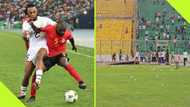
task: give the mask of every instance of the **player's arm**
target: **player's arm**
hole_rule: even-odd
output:
[[[32,28],[34,31],[34,32],[39,33],[41,32],[41,29],[35,26],[33,22],[30,23],[30,24]]]
[[[75,41],[71,33],[70,32],[68,38],[72,46],[72,51],[73,49],[76,53],[77,52],[77,48],[75,44]]]
[[[74,38],[73,38],[69,39],[69,40],[72,46],[72,51],[73,49],[76,53],[77,52],[77,48],[75,44]]]
[[[28,40],[30,36],[29,24],[27,22],[23,22],[22,28],[23,36],[22,37],[25,43],[26,48],[28,51],[29,45],[29,40]]]
[[[34,32],[38,33],[42,32],[46,32],[47,34],[48,30],[48,25],[42,28],[39,28],[35,26],[33,22],[30,23],[30,24],[32,28],[34,31]]]
[[[23,35],[23,37],[22,37],[25,43],[25,46],[28,51],[29,46],[29,42],[28,37],[28,35],[29,37],[28,32],[24,32]]]

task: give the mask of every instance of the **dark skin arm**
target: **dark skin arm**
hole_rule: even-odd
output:
[[[23,38],[26,48],[27,51],[29,47],[29,42],[24,36]]]
[[[22,38],[23,39],[25,44],[26,50],[28,50],[29,46],[29,41],[27,35],[28,37],[28,32],[24,32]]]
[[[73,49],[76,53],[77,52],[77,48],[76,48],[74,39],[72,38],[69,40],[72,46],[72,51]]]

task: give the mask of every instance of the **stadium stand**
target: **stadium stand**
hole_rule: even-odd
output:
[[[131,40],[132,26],[132,20],[127,20],[123,19],[125,20],[121,19],[122,20],[114,19],[102,19],[104,20],[99,20],[97,23],[97,38],[103,40]]]
[[[55,20],[60,19],[60,18],[63,19],[70,24],[74,26],[76,26],[80,23],[78,17],[82,14],[87,14],[89,10],[92,10],[93,8],[93,0],[55,0],[57,1],[51,0],[0,0],[0,9],[1,7],[0,14],[0,29],[9,28],[7,29],[14,28],[21,28],[21,20],[24,16],[25,15],[24,11],[27,4],[33,2],[31,3],[36,4],[37,7],[39,12],[40,17],[41,16],[47,16]]]
[[[97,55],[102,55],[110,57],[112,54],[122,51],[123,54],[131,55],[132,54],[133,46],[132,40],[134,39],[135,35],[134,31],[135,25],[135,20],[134,22],[136,7],[136,0],[97,0],[97,13],[96,34],[97,42],[96,40],[96,45]]]
[[[104,41],[105,42],[101,42],[101,46],[102,46],[100,51],[97,51],[97,53],[106,54],[115,52],[119,52],[120,49],[123,49],[124,52],[129,53],[130,51],[131,44],[127,44],[123,41],[125,40],[129,41],[133,38],[131,38],[132,32],[132,20],[128,20],[122,19],[121,20],[115,19],[102,19],[104,20],[99,20],[97,23],[97,30],[96,32],[98,40]],[[101,47],[99,46],[98,46],[99,48]],[[106,50],[107,48],[107,52]],[[99,44],[100,46],[100,43]],[[104,50],[106,51],[103,51]]]
[[[190,41],[189,43],[190,37],[190,27],[184,19],[168,4],[166,0],[138,0],[138,33],[136,39],[139,42],[135,42],[137,43],[138,51],[143,52],[148,51],[160,51],[157,49],[163,50],[164,48],[168,48],[170,52],[181,53],[184,51],[188,51],[189,53],[190,45]]]
[[[127,17],[125,16],[131,17],[135,14],[134,7],[135,9],[135,4],[134,0],[97,0],[97,16],[108,17],[114,17],[112,16],[121,17]]]
[[[124,57],[130,56],[133,61],[136,56],[146,59],[145,62],[151,61],[152,57],[156,55],[157,58],[160,53],[167,53],[172,59],[173,54],[178,54],[182,55],[185,51],[186,52],[190,53],[190,25],[168,4],[166,0],[97,0],[97,27],[96,25],[97,33],[96,49],[97,51],[97,62],[105,61],[106,62],[110,62],[111,57],[116,53],[117,59],[121,50]],[[165,54],[161,56],[168,56]]]

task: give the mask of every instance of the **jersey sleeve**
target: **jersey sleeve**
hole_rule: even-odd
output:
[[[73,38],[72,33],[70,31],[66,31],[67,39],[69,40]]]
[[[48,25],[54,25],[57,23],[55,22],[49,18],[47,17],[41,17],[39,16],[37,20],[38,21],[34,21],[34,25],[38,28],[43,28],[47,26]]]
[[[24,23],[23,21],[22,27],[22,31],[23,37],[28,39],[30,35],[31,29],[31,27],[27,21],[25,21]]]
[[[27,32],[25,31],[29,32],[31,29],[29,24],[26,20],[24,23],[23,21],[22,28],[22,32]]]
[[[51,19],[47,17],[44,17],[44,20],[46,20],[46,24],[49,25],[55,25],[57,23]]]
[[[48,30],[48,26],[46,26],[39,29],[43,32],[47,32]]]
[[[41,17],[41,19],[40,17],[41,21],[40,24],[41,22],[40,27],[42,32],[47,32],[51,25],[55,25],[57,23],[55,22],[51,19],[47,17]]]
[[[53,25],[48,25],[39,29],[41,30],[41,31],[46,33],[51,32],[52,32],[53,27],[54,29]]]

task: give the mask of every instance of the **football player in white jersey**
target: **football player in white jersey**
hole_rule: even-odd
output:
[[[21,86],[18,98],[20,99],[24,99],[26,95],[27,88],[29,83],[29,80],[32,74],[34,69],[35,69],[35,65],[38,64],[43,64],[43,62],[40,62],[36,63],[35,59],[37,58],[35,57],[44,57],[41,55],[44,55],[43,52],[45,53],[49,51],[48,50],[46,40],[44,37],[45,34],[40,32],[41,33],[35,33],[29,23],[31,21],[33,21],[34,24],[39,27],[44,27],[50,24],[56,24],[55,22],[50,19],[46,17],[41,17],[36,15],[38,14],[36,6],[32,4],[28,4],[26,8],[26,15],[28,15],[29,19],[24,21],[23,24],[22,29],[23,35],[24,33],[23,37],[27,45],[27,42],[29,45],[27,51],[26,59],[25,64],[24,77],[22,82],[22,86]],[[41,53],[38,53],[39,50],[41,50]]]

